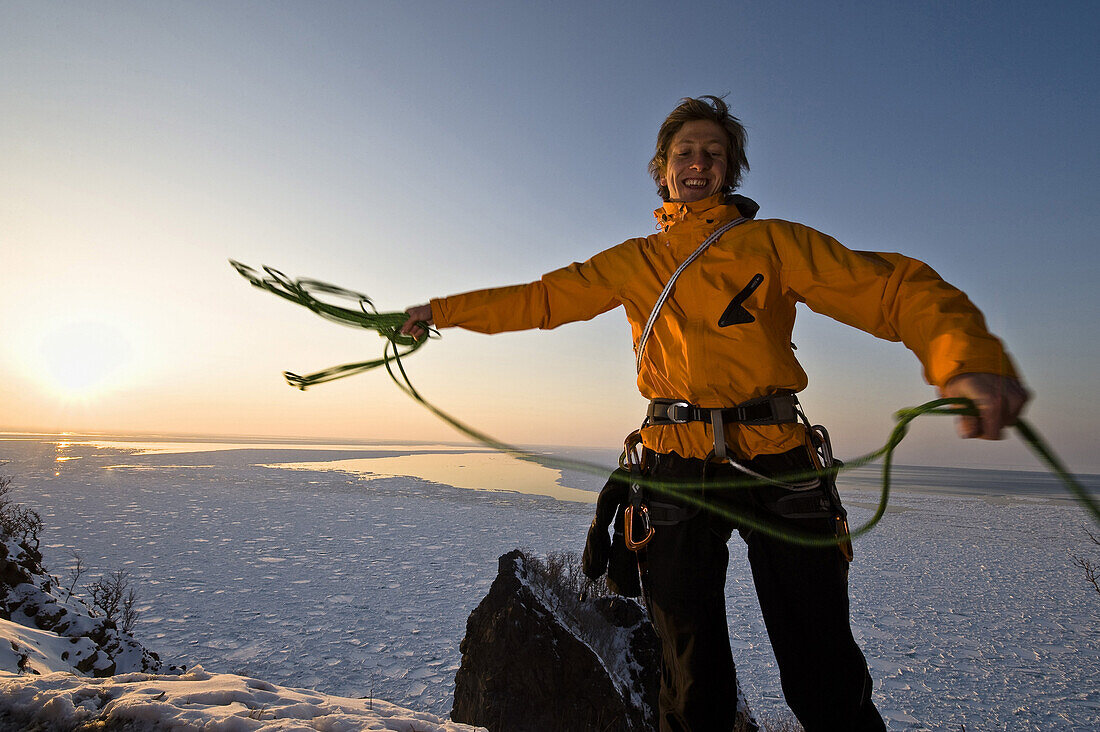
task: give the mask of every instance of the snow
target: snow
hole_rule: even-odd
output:
[[[503,492],[476,491],[399,475],[369,479],[323,468],[324,461],[462,453],[451,446],[361,446],[308,451],[285,445],[137,455],[137,449],[72,443],[63,448],[46,437],[0,440],[1,473],[15,475],[13,498],[42,513],[45,563],[63,576],[74,548],[97,573],[124,567],[135,578],[143,611],[135,635],[166,662],[201,667],[229,688],[245,694],[249,678],[310,696],[382,699],[441,718],[449,713],[466,619],[495,578],[498,556],[518,547],[538,554],[582,548],[592,511],[590,504]],[[853,630],[871,665],[875,699],[892,730],[991,729],[1100,730],[1100,599],[1071,560],[1073,555],[1095,556],[1087,535],[1089,518],[1033,473],[908,469],[898,474],[888,514],[876,530],[856,542],[851,584]],[[727,587],[731,641],[748,704],[759,717],[783,710],[782,693],[741,542],[734,538]],[[869,517],[877,500],[875,470],[842,478],[842,492],[854,526]],[[599,478],[581,484],[569,470],[562,481],[573,488],[599,488]],[[307,461],[318,463],[312,471],[260,466]],[[233,724],[258,721],[240,704]],[[169,699],[172,681],[155,681]],[[114,681],[77,680],[94,686]]]
[[[88,638],[68,638],[11,621],[0,619],[0,670],[18,673],[20,662],[29,673],[45,674],[56,672],[77,673],[74,662],[95,652],[95,644]],[[21,655],[26,655],[26,661],[22,660]]]
[[[599,615],[593,607],[577,602],[570,602],[559,595],[559,589],[551,586],[535,572],[527,568],[518,573],[519,581],[540,600],[553,616],[558,624],[589,649],[608,675],[621,697],[629,693],[632,706],[639,707],[644,703],[639,690],[635,689],[634,679],[641,675],[642,668],[629,649],[633,628],[616,629],[619,632],[607,632],[606,621],[586,622],[586,615]],[[592,633],[592,628],[601,628],[602,632]]]
[[[289,688],[242,676],[208,673],[199,665],[183,675],[164,676],[134,673],[98,679],[60,672],[37,676],[0,672],[0,699],[5,710],[23,725],[49,725],[56,729],[70,729],[90,722],[143,724],[145,728],[171,730],[194,729],[209,732],[252,732],[258,730],[315,730],[323,732],[358,732],[362,730],[389,730],[395,732],[457,732],[481,729],[448,721],[424,712],[416,712],[379,700],[343,698],[302,689]]]

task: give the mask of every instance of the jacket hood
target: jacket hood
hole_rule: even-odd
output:
[[[662,206],[653,212],[658,221],[658,228],[666,231],[674,224],[685,219],[689,216],[699,216],[712,211],[717,217],[720,209],[728,206],[734,208],[739,215],[752,220],[759,210],[759,206],[754,200],[739,194],[724,195],[720,193],[694,202],[666,201]]]

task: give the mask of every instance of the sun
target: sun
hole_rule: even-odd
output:
[[[120,386],[126,381],[133,359],[133,350],[130,339],[118,328],[106,322],[93,320],[73,320],[43,331],[33,368],[37,379],[58,396],[63,398],[89,400]]]

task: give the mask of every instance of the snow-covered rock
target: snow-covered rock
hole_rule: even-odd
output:
[[[22,731],[63,732],[86,729],[145,731],[194,729],[209,732],[250,732],[256,730],[347,732],[374,730],[400,732],[472,732],[478,728],[447,721],[428,713],[412,711],[381,700],[345,698],[281,686],[238,675],[206,673],[199,665],[187,672],[164,662],[106,619],[95,616],[87,605],[58,587],[57,580],[45,573],[38,550],[27,544],[9,540],[0,546],[0,732]]]
[[[455,703],[451,719],[485,726],[493,732],[573,732],[577,730],[613,730],[620,732],[656,729],[659,656],[659,642],[643,608],[636,601],[619,597],[565,598],[559,586],[548,580],[520,550],[500,556],[498,574],[487,595],[468,618],[466,635],[461,645],[462,663],[455,680]],[[737,701],[742,729],[757,729],[742,695]]]
[[[147,650],[130,635],[116,628],[114,623],[96,615],[83,601],[61,589],[56,579],[48,574],[42,565],[42,556],[32,545],[12,539],[0,542],[0,636],[0,670],[16,673],[40,674],[61,671],[84,675],[105,676],[127,672],[169,673],[183,670],[162,663],[156,653]]]

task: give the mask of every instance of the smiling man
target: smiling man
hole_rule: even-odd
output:
[[[787,701],[807,732],[885,730],[871,697],[872,680],[849,626],[845,515],[832,479],[805,477],[831,460],[826,435],[810,429],[795,396],[808,381],[792,350],[791,335],[798,303],[884,339],[903,342],[921,361],[926,379],[945,395],[972,398],[980,414],[960,420],[960,435],[996,439],[1004,426],[1013,424],[1028,398],[1003,347],[969,299],[923,263],[899,254],[853,251],[810,227],[779,219],[756,220],[757,203],[734,193],[747,166],[744,129],[720,97],[684,98],[662,124],[649,170],[664,202],[655,212],[660,232],[635,238],[527,284],[465,293],[411,308],[402,332],[422,338],[426,324],[490,332],[553,327],[622,307],[632,327],[640,391],[651,403],[640,433],[643,472],[662,484],[641,502],[657,526],[638,555],[641,587],[662,645],[660,728],[663,732],[732,730],[737,698],[724,595],[729,540],[736,529],[747,543],[750,566]],[[798,546],[751,528],[760,522],[835,540],[826,547]],[[751,488],[722,488],[748,474],[759,482]]]
[[[682,202],[698,201],[716,194],[726,185],[728,136],[721,126],[710,120],[694,120],[683,124],[669,142],[667,164],[659,176],[659,186],[668,190],[665,199]]]

